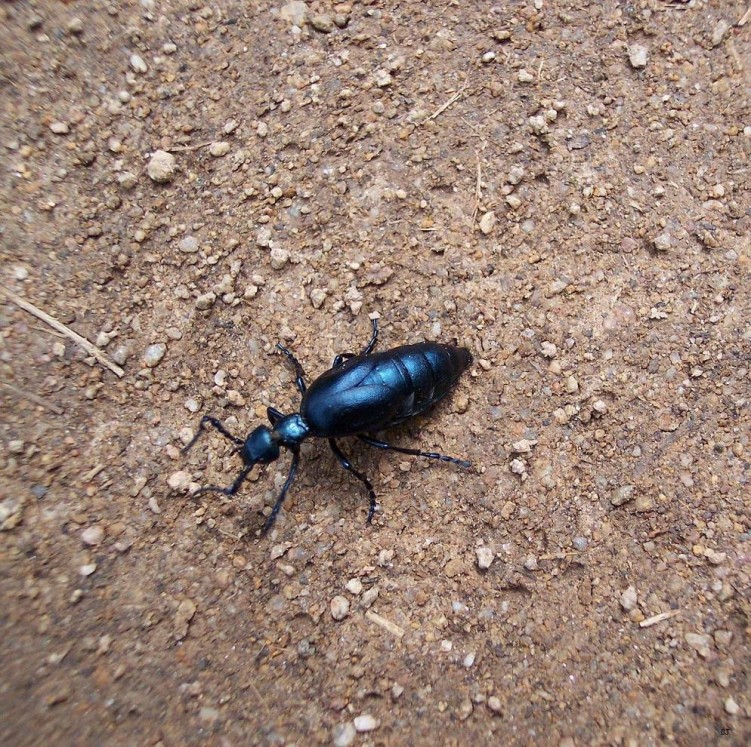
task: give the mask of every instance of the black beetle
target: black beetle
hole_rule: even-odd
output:
[[[299,412],[287,415],[272,407],[266,408],[271,427],[260,425],[244,440],[231,434],[217,418],[203,416],[193,438],[182,450],[187,453],[209,424],[236,445],[245,465],[231,486],[224,488],[213,486],[201,487],[193,496],[213,491],[233,496],[255,465],[271,463],[279,458],[281,446],[292,452],[292,463],[282,490],[262,530],[263,535],[271,528],[293,481],[299,464],[299,446],[308,437],[326,438],[342,466],[364,484],[369,493],[370,503],[367,521],[371,522],[376,505],[375,491],[368,478],[353,467],[336,442],[337,437],[354,436],[375,447],[454,463],[469,468],[471,462],[439,454],[394,446],[366,435],[392,427],[424,411],[447,394],[473,360],[468,349],[429,342],[402,346],[379,353],[372,353],[378,338],[378,325],[374,318],[371,340],[360,354],[343,353],[336,356],[331,367],[306,388],[304,370],[292,352],[280,344],[276,346],[295,367],[297,387],[302,396]]]

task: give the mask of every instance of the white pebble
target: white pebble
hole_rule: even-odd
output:
[[[273,246],[270,255],[272,269],[279,270],[283,268],[289,260],[289,252],[281,247]]]
[[[555,357],[557,353],[557,346],[553,343],[548,341],[544,341],[541,345],[541,351],[543,356],[551,359]]]
[[[481,570],[487,570],[491,565],[495,556],[494,552],[489,547],[480,547],[476,549],[477,562],[478,566]]]
[[[633,44],[628,47],[628,54],[630,63],[634,68],[638,69],[646,67],[648,59],[648,51],[645,46],[638,44]]]
[[[152,368],[158,365],[165,356],[167,348],[164,343],[158,343],[149,346],[145,351],[143,360],[147,367]]]
[[[357,578],[351,578],[347,583],[344,588],[349,592],[354,595],[358,595],[362,592],[363,586],[362,582]]]
[[[209,147],[209,153],[214,157],[221,157],[227,154],[230,150],[230,143],[225,141],[213,142]]]
[[[380,722],[370,714],[363,714],[354,718],[354,724],[356,731],[361,733],[373,731],[378,727]]]
[[[491,233],[496,223],[496,216],[494,212],[490,211],[484,214],[480,220],[479,225],[481,231],[485,236]]]
[[[199,243],[197,238],[193,236],[186,236],[178,242],[178,248],[181,252],[188,253],[194,253],[198,251],[199,247]]]
[[[724,707],[726,712],[731,715],[736,715],[740,712],[740,707],[731,695],[724,701]]]
[[[146,73],[148,68],[145,62],[141,56],[137,54],[130,55],[130,65],[134,72],[141,74]]]
[[[347,722],[335,725],[332,730],[332,736],[334,747],[349,747],[354,742],[356,735],[356,730],[354,724],[351,722]]]
[[[81,540],[85,545],[94,546],[100,544],[104,537],[104,531],[101,526],[95,526],[86,527],[81,533]]]
[[[173,490],[181,492],[187,491],[190,485],[192,478],[189,472],[180,470],[170,475],[167,481],[170,488]]]
[[[335,620],[340,621],[347,617],[349,613],[350,605],[349,600],[341,595],[337,595],[331,600],[330,607],[332,616]]]
[[[477,655],[473,652],[469,652],[464,658],[462,663],[465,668],[469,668],[473,666]]]
[[[147,168],[147,175],[154,181],[158,183],[165,183],[171,181],[174,177],[176,170],[176,161],[174,156],[166,151],[162,150],[158,150],[153,153]]]
[[[634,586],[630,586],[621,594],[620,603],[621,607],[626,611],[631,611],[637,606],[637,592]]]
[[[95,572],[97,568],[97,564],[94,562],[88,564],[82,565],[79,569],[80,575],[85,576],[90,576]]]

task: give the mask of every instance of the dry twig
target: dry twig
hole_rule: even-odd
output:
[[[11,392],[53,412],[58,415],[62,415],[65,411],[57,405],[31,392],[26,391],[6,382],[0,382],[0,386],[1,386]]]
[[[121,378],[124,376],[124,370],[108,359],[98,347],[31,303],[1,285],[0,290],[14,303],[22,309],[35,316],[80,345],[85,351],[94,357],[104,366]]]

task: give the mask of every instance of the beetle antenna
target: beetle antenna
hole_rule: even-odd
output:
[[[203,416],[200,422],[197,430],[190,442],[180,452],[184,454],[190,450],[205,430],[207,424],[213,427],[226,438],[232,441],[239,446],[243,445],[244,441],[230,433],[222,423],[221,421],[216,418],[209,416]]]
[[[288,491],[295,477],[299,462],[299,448],[292,450],[292,461],[288,475],[283,487],[269,516],[261,532],[261,536],[265,536],[271,529],[275,521],[285,499]]]

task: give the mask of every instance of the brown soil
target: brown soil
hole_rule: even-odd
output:
[[[386,745],[739,745],[751,742],[751,508],[749,504],[751,21],[746,0],[674,2],[381,2],[325,3],[265,2],[64,3],[42,0],[0,4],[0,282],[0,359],[1,743],[11,745],[361,744]],[[380,316],[381,349],[427,338],[465,344],[476,360],[451,397],[430,414],[388,433],[393,442],[469,458],[471,471],[345,442],[346,451],[375,484],[380,510],[366,527],[367,497],[321,441],[304,445],[302,470],[271,536],[258,533],[286,475],[287,459],[256,472],[236,497],[189,497],[194,485],[229,484],[241,466],[229,443],[212,431],[186,457],[179,451],[206,412],[241,436],[264,420],[267,405],[294,412],[299,400],[289,367],[273,346],[282,339],[315,377],[339,351],[359,350],[368,338],[370,314]],[[100,361],[67,334],[70,329],[100,347]],[[34,316],[25,301],[59,321],[63,331]]]

